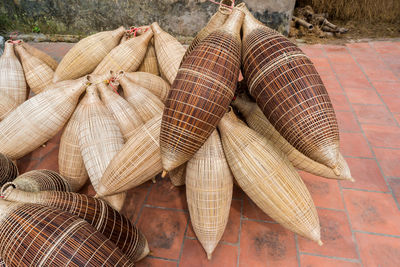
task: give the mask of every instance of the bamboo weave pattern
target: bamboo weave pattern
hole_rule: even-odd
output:
[[[335,113],[328,94],[319,75],[310,59],[294,44],[279,33],[261,24],[245,9],[246,15],[243,27],[244,32],[243,43],[243,69],[250,93],[254,98],[267,118],[281,135],[298,150],[312,159],[334,169],[337,165],[338,158],[339,134],[338,127]]]
[[[244,14],[236,8],[220,30],[215,31],[206,38],[192,51],[181,65],[166,102],[162,122],[160,140],[164,170],[170,171],[189,160],[198,149],[202,146],[214,129],[226,111],[234,95],[240,68],[240,49],[241,45],[239,33],[241,24]]]
[[[13,98],[2,92],[0,92],[0,121],[2,120],[11,112],[18,106],[17,103],[14,98]]]
[[[141,72],[133,72],[131,73],[125,73],[126,77],[134,83],[140,86],[145,88],[155,95],[156,96],[157,96],[164,104],[166,100],[170,89],[171,88],[169,84],[162,78],[149,73]]]
[[[0,256],[5,262],[7,266],[117,266],[133,266],[133,263],[129,261],[125,255],[112,243],[85,221],[64,211],[39,205],[31,204],[11,204],[1,217],[0,224]]]
[[[339,156],[337,170],[339,170],[340,175],[336,174],[332,169],[322,164],[311,159],[300,152],[290,144],[280,135],[269,121],[268,121],[263,113],[256,103],[247,101],[239,97],[232,103],[244,116],[249,127],[269,140],[288,157],[291,162],[296,168],[309,172],[318,176],[322,176],[328,178],[344,180],[353,180],[348,165],[343,157],[339,152]]]
[[[112,208],[103,200],[76,193],[62,192],[40,192],[34,193],[26,192],[9,188],[11,189],[5,190],[4,196],[6,200],[11,201],[39,204],[56,208],[63,210],[79,217],[85,220],[94,227],[107,238],[119,247],[124,254],[130,259],[135,262],[147,255],[148,251],[147,243],[146,239],[143,235],[129,219]]]
[[[218,126],[221,134],[224,151],[229,165],[236,180],[245,193],[254,201],[256,205],[260,208],[272,218],[283,226],[300,235],[320,243],[320,228],[318,216],[311,196],[302,180],[296,170],[283,153],[275,147],[271,142],[249,128],[245,124],[238,120],[232,111],[225,115]]]
[[[18,189],[29,192],[50,191],[60,191],[69,192],[73,190],[67,180],[62,176],[54,171],[48,170],[42,169],[44,170],[33,170],[20,175],[11,183]]]
[[[22,42],[21,45],[33,56],[39,59],[48,65],[53,71],[56,70],[57,66],[58,66],[58,62],[49,55],[41,50],[34,47],[25,42]]]
[[[10,159],[6,156],[0,153],[0,186],[4,185],[5,183],[10,182],[15,179],[18,175],[18,170],[17,166],[13,163],[11,159]]]

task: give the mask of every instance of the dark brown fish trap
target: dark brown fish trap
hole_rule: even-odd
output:
[[[213,32],[199,44],[195,48],[187,57],[179,70],[171,89],[164,109],[160,139],[163,165],[164,170],[170,171],[189,160],[193,155],[204,143],[213,131],[228,107],[234,95],[240,67],[240,53],[241,43],[239,34],[244,14],[239,9],[235,9],[225,23],[219,30]]]
[[[242,60],[244,75],[250,92],[267,118],[281,135],[298,150],[307,156],[331,168],[336,169],[339,155],[339,133],[335,113],[326,89],[312,62],[296,45],[279,33],[265,26],[255,19],[245,7],[240,7],[246,14],[243,24]]]
[[[6,156],[0,153],[0,186],[4,185],[4,184],[13,180],[18,176],[18,170],[17,166],[13,163],[11,159],[10,159]]]
[[[15,188],[25,191],[29,192],[50,191],[63,191],[68,192],[72,191],[71,187],[67,180],[57,173],[53,171],[44,169],[42,170],[34,170],[25,173],[17,177],[12,183]]]
[[[103,200],[81,194],[69,192],[57,192],[53,191],[37,192],[27,192],[16,189],[12,189],[12,187],[2,188],[2,193],[5,200],[26,203],[39,204],[60,209],[77,216],[85,220],[116,245],[131,260],[135,262],[145,257],[149,252],[147,241],[143,234],[139,230],[129,219],[112,208]]]
[[[84,220],[65,211],[36,204],[22,204],[0,200],[0,207],[1,212],[0,219],[0,256],[5,262],[7,266],[133,266],[134,264],[109,240]]]

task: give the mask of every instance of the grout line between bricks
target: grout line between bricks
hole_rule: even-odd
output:
[[[299,246],[298,242],[298,238],[297,234],[294,234],[295,243],[296,253],[297,262],[299,267],[301,267],[300,254]]]
[[[360,230],[353,230],[354,232],[359,233],[374,235],[379,236],[391,237],[396,238],[400,238],[400,236],[398,235],[394,235],[388,234],[378,233],[366,231]]]
[[[358,191],[367,192],[378,193],[387,194],[391,194],[390,190],[388,191],[381,191],[375,190],[363,189],[355,188],[351,188],[343,187],[342,185],[342,189],[354,191]]]
[[[314,253],[302,252],[300,252],[301,255],[305,255],[316,256],[320,257],[333,259],[345,261],[349,262],[360,263],[362,264],[360,260],[358,259],[354,259],[338,257],[332,256],[322,255]]]
[[[161,257],[149,255],[145,257],[149,258],[160,259],[166,261],[172,262],[176,262],[177,264],[178,260],[172,259]]]
[[[172,208],[157,206],[152,205],[148,204],[145,204],[143,205],[144,207],[153,208],[167,210],[180,212],[189,213],[188,210],[182,209]]]
[[[277,222],[273,221],[269,221],[265,220],[255,219],[243,217],[242,220],[247,221],[259,222],[273,224],[278,224]]]

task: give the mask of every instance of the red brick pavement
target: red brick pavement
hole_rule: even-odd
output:
[[[353,183],[325,179],[301,172],[315,202],[320,218],[324,245],[321,247],[284,229],[259,210],[239,188],[235,189],[229,224],[220,244],[216,249],[212,260],[208,261],[191,228],[185,197],[185,188],[173,188],[169,181],[158,178],[156,185],[149,182],[130,191],[123,212],[142,229],[148,239],[153,254],[136,265],[141,266],[278,266],[375,266],[400,266],[400,123],[400,42],[386,41],[348,44],[344,46],[330,45],[303,46],[302,48],[315,64],[324,81],[337,113],[341,137],[341,148],[357,181]],[[58,169],[57,163],[59,134],[42,147],[18,161],[21,172],[39,168]],[[59,59],[72,45],[62,43],[50,44],[40,43],[35,45]],[[93,191],[88,185],[83,191],[92,195]]]

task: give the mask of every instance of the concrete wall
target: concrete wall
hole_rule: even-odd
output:
[[[217,9],[217,5],[205,0],[151,0],[147,1],[125,0],[3,0],[0,7],[0,11],[11,16],[15,14],[16,18],[27,23],[37,24],[40,28],[62,33],[82,33],[86,34],[102,30],[115,28],[120,25],[131,26],[146,25],[156,21],[167,31],[176,35],[187,36],[194,36],[207,22],[210,17]],[[247,0],[245,2],[258,19],[275,29],[287,34],[288,30],[288,24],[296,0]],[[239,3],[243,1],[235,1]]]

